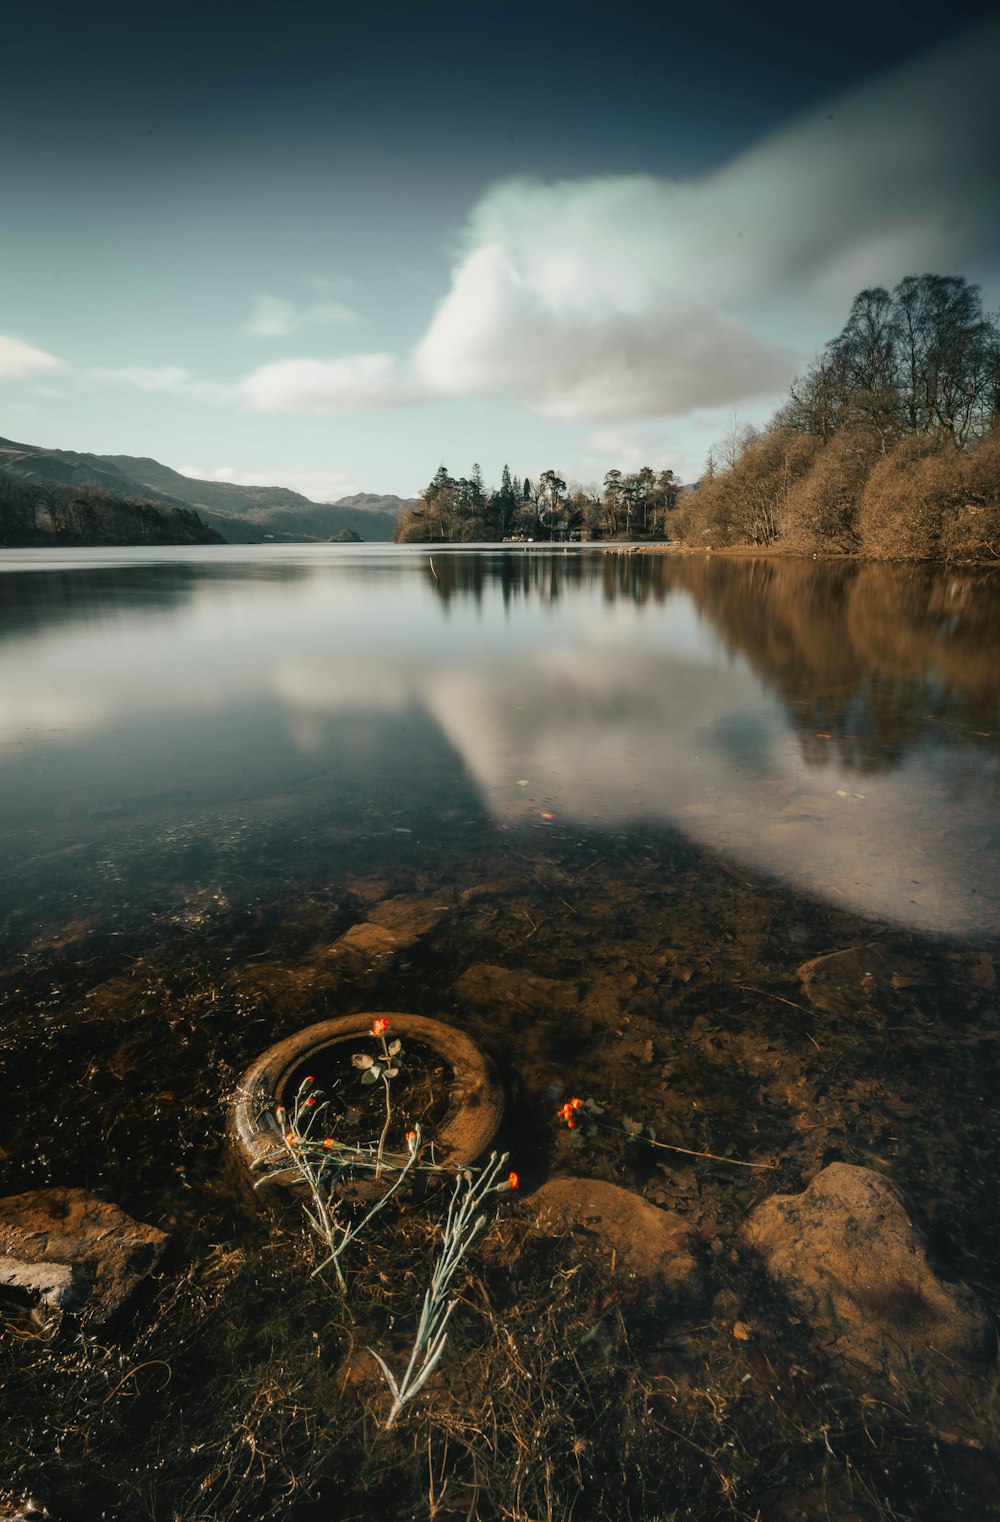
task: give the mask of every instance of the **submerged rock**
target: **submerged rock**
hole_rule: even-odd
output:
[[[90,1322],[100,1324],[120,1308],[158,1261],[168,1240],[165,1232],[134,1220],[116,1206],[77,1188],[57,1187],[0,1199],[0,1291],[33,1311],[37,1319],[56,1324],[67,1310]]]
[[[478,1008],[502,1007],[509,1012],[526,1014],[541,1011],[571,1012],[579,1005],[578,989],[574,984],[488,963],[478,963],[467,968],[454,985],[454,993],[464,1002]]]
[[[434,930],[449,911],[449,905],[436,898],[418,894],[405,894],[383,900],[369,908],[368,921],[387,929],[398,938],[411,944]]]
[[[658,1285],[689,1296],[699,1289],[699,1265],[695,1254],[692,1228],[676,1213],[659,1209],[641,1196],[611,1183],[582,1177],[557,1177],[543,1186],[530,1199],[537,1230],[544,1236],[568,1235],[586,1251],[592,1252],[620,1277],[634,1284]]]
[[[860,1367],[880,1382],[896,1389],[912,1375],[930,1369],[947,1374],[976,1365],[982,1370],[995,1353],[995,1335],[987,1313],[967,1288],[941,1280],[930,1264],[922,1242],[908,1216],[900,1193],[892,1183],[864,1167],[838,1163],[823,1169],[800,1196],[774,1196],[756,1207],[744,1225],[743,1236],[827,1353]]]
[[[323,961],[349,961],[380,962],[413,945],[414,940],[370,921],[361,921],[353,926],[322,954]]]

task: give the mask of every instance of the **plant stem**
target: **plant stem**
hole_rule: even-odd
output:
[[[385,1094],[385,1105],[386,1113],[385,1120],[376,1151],[376,1179],[381,1175],[384,1148],[391,1121],[391,1108],[389,1079],[383,1070],[382,1077]]]
[[[385,1423],[386,1430],[392,1427],[405,1404],[421,1390],[443,1355],[448,1337],[448,1322],[457,1303],[457,1296],[449,1297],[451,1282],[465,1252],[487,1220],[480,1207],[490,1193],[505,1191],[510,1185],[498,1181],[506,1167],[507,1153],[499,1157],[494,1153],[478,1179],[465,1172],[456,1179],[442,1231],[441,1248],[424,1296],[416,1333],[405,1371],[398,1382],[384,1360],[374,1349],[370,1349],[382,1369],[393,1396],[393,1403]]]
[[[729,1165],[755,1169],[773,1170],[779,1165],[763,1162],[744,1161],[721,1156],[707,1152],[688,1149],[630,1132],[624,1128],[613,1123],[598,1123],[602,1128],[615,1131],[634,1141],[640,1141],[645,1145],[671,1151],[687,1156],[709,1160]]]
[[[387,1070],[391,1065],[392,1061],[384,1032],[380,1032],[379,1037],[382,1049],[383,1065],[381,1071],[381,1076],[385,1093],[386,1119],[379,1140],[376,1153],[376,1178],[380,1177],[382,1166],[384,1148],[391,1121],[391,1109],[390,1086]]]

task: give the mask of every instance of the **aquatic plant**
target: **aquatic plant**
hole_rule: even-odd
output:
[[[405,1135],[406,1151],[402,1158],[384,1154],[391,1113],[388,1081],[399,1073],[392,1064],[401,1049],[399,1041],[385,1042],[388,1019],[378,1018],[371,1031],[383,1041],[382,1061],[352,1059],[353,1066],[361,1068],[369,1087],[382,1077],[386,1088],[386,1120],[377,1147],[346,1143],[324,1133],[331,1104],[310,1074],[299,1084],[290,1115],[280,1105],[275,1112],[290,1162],[278,1171],[296,1173],[308,1191],[309,1203],[304,1206],[305,1217],[327,1251],[311,1272],[313,1279],[332,1264],[342,1293],[348,1289],[340,1259],[383,1209],[413,1170],[442,1173],[446,1168],[434,1160],[432,1146],[426,1158],[419,1124]],[[451,1292],[453,1278],[467,1250],[488,1221],[483,1206],[489,1197],[518,1188],[518,1173],[506,1170],[508,1154],[493,1153],[480,1173],[466,1167],[455,1171],[454,1186],[441,1230],[440,1247],[423,1300],[414,1341],[405,1370],[398,1381],[380,1353],[370,1348],[392,1392],[393,1402],[384,1427],[391,1428],[403,1407],[419,1393],[442,1358],[448,1338],[448,1323],[458,1300]],[[395,1174],[388,1186],[358,1218],[349,1218],[343,1190],[344,1175],[356,1169],[369,1170],[377,1180],[387,1168]]]
[[[385,1034],[392,1022],[386,1017],[377,1017],[371,1026],[371,1034],[379,1039],[381,1046],[381,1061],[366,1053],[356,1053],[352,1055],[352,1064],[362,1071],[362,1084],[369,1086],[381,1081],[384,1087],[385,1118],[376,1153],[376,1178],[381,1174],[385,1144],[391,1123],[392,1115],[390,1081],[398,1076],[401,1068],[402,1043],[397,1037],[387,1043]]]
[[[442,1357],[447,1341],[449,1320],[457,1303],[457,1296],[450,1294],[453,1277],[468,1247],[488,1222],[481,1208],[490,1195],[503,1193],[518,1187],[518,1174],[510,1171],[503,1177],[509,1155],[492,1153],[487,1165],[477,1177],[465,1169],[456,1178],[441,1234],[441,1245],[424,1298],[410,1357],[402,1376],[397,1380],[384,1359],[375,1349],[369,1349],[382,1370],[393,1396],[393,1403],[385,1422],[386,1431],[392,1427],[404,1406],[420,1392]]]
[[[377,1146],[346,1142],[325,1133],[330,1103],[309,1075],[300,1083],[290,1114],[280,1105],[275,1111],[288,1161],[279,1165],[267,1160],[268,1174],[256,1187],[277,1176],[296,1175],[306,1187],[310,1202],[304,1208],[308,1222],[327,1249],[327,1255],[313,1272],[313,1277],[332,1264],[342,1291],[347,1288],[340,1262],[341,1257],[382,1210],[413,1170],[434,1173],[445,1171],[435,1159],[432,1146],[425,1146],[418,1126],[406,1135],[406,1152],[400,1156],[384,1154],[385,1131]],[[388,1169],[394,1176],[388,1186],[358,1219],[346,1218],[345,1187],[353,1173],[372,1173],[377,1180]]]

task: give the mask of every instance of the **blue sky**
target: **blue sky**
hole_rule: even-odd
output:
[[[569,479],[596,481],[612,466],[671,466],[690,480],[733,415],[764,420],[792,375],[838,327],[856,289],[932,269],[982,281],[989,306],[1000,305],[1000,209],[994,176],[1000,24],[985,5],[848,5],[810,16],[790,6],[704,5],[694,14],[638,4],[382,3],[364,9],[219,4],[143,12],[132,4],[14,4],[0,19],[0,48],[8,61],[0,107],[0,435],[51,446],[152,456],[193,473],[292,486],[322,501],[353,490],[417,492],[442,460],[462,474],[478,459],[492,481],[506,460],[518,474],[554,467]]]

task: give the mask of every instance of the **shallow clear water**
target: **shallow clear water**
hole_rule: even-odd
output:
[[[798,1192],[829,1162],[859,1164],[892,1178],[941,1267],[998,1311],[1000,1128],[998,705],[1000,698],[1000,577],[966,570],[601,552],[273,547],[0,555],[0,1193],[67,1185],[89,1190],[170,1233],[168,1254],[129,1314],[106,1333],[49,1347],[24,1327],[0,1344],[0,1468],[17,1492],[54,1486],[62,1514],[160,1518],[424,1515],[431,1448],[466,1517],[549,1515],[551,1465],[574,1518],[676,1517],[766,1516],[776,1473],[812,1485],[836,1446],[867,1495],[887,1495],[883,1516],[985,1517],[997,1491],[994,1459],[971,1471],[960,1445],[919,1446],[907,1427],[871,1440],[872,1402],[844,1421],[807,1331],[770,1300],[740,1244],[740,1224],[764,1196]],[[525,1501],[520,1470],[484,1486],[476,1457],[439,1434],[433,1401],[387,1469],[360,1389],[347,1388],[345,1354],[410,1323],[418,1297],[402,1212],[351,1265],[350,1326],[296,1263],[297,1223],[258,1220],[224,1151],[226,1114],[242,1073],[270,1044],[322,1018],[379,1010],[436,1016],[466,1031],[496,1063],[508,1102],[501,1138],[529,1198],[510,1207],[509,1242],[520,1242],[534,1187],[561,1173],[616,1183],[671,1212],[692,1232],[705,1296],[689,1314],[608,1286],[580,1299],[570,1258],[541,1256],[516,1276],[486,1270],[503,1347],[535,1348],[541,1322],[553,1328],[510,1408],[499,1405],[493,1457],[533,1452],[546,1483]],[[462,1409],[460,1370],[479,1367],[481,1326],[462,1306],[439,1393]],[[556,1367],[581,1372],[581,1450],[565,1448]],[[595,1101],[608,1124],[572,1135],[557,1113],[570,1094]],[[612,1482],[590,1485],[587,1455],[602,1445]],[[482,1387],[509,1389],[505,1351]]]
[[[992,935],[1000,921],[1000,577],[926,568],[567,552],[307,547],[0,552],[0,902],[14,944],[40,924],[92,909],[109,877],[126,875],[133,907],[169,890],[171,877],[214,891],[238,835],[244,872],[257,842],[261,862],[320,881],[373,860],[476,859],[486,834],[556,834],[566,847],[641,829],[652,844],[666,831],[804,895],[897,926],[956,935]]]

